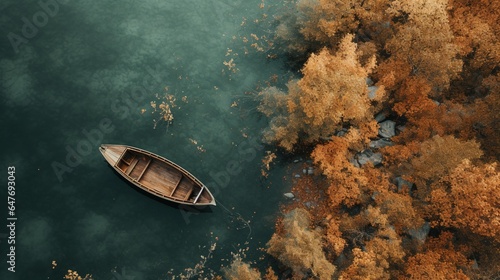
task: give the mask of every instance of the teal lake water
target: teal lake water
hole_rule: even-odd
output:
[[[266,1],[264,8],[260,8],[261,1],[224,0],[212,1],[78,1],[40,1],[57,5],[42,7],[35,1],[6,0],[1,2],[0,109],[1,143],[3,147],[0,159],[0,222],[7,225],[8,209],[7,198],[8,166],[15,166],[15,238],[15,273],[8,272],[9,232],[5,225],[0,228],[0,279],[62,279],[68,269],[76,270],[81,274],[91,273],[95,279],[170,279],[203,260],[213,243],[218,244],[206,263],[205,276],[211,270],[220,274],[221,265],[228,265],[232,254],[242,249],[256,268],[266,263],[260,250],[270,238],[283,196],[289,187],[283,179],[287,168],[278,163],[268,178],[263,180],[260,174],[262,156],[271,148],[260,143],[261,131],[268,121],[256,111],[255,93],[276,73],[279,82],[285,82],[289,74],[280,58],[271,61],[266,56],[274,52],[265,41],[273,36],[273,16],[280,12],[280,1]],[[221,206],[201,211],[186,211],[173,204],[166,203],[145,194],[123,180],[105,162],[98,150],[100,143],[128,144],[148,150],[170,159],[188,170],[209,186],[218,201],[231,211],[232,215]],[[151,100],[159,106],[167,93],[176,98],[171,110],[174,118],[172,125],[154,121],[162,117],[151,107]],[[55,259],[57,266],[53,269],[51,264]]]

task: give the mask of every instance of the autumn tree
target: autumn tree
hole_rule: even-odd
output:
[[[314,230],[309,229],[310,217],[308,212],[302,208],[297,208],[286,214],[283,220],[284,230],[284,235],[281,236],[275,233],[269,242],[267,252],[274,257],[293,270],[294,275],[301,278],[310,273],[320,279],[330,279],[335,271],[335,266],[326,259],[322,246],[322,237],[320,233]]]
[[[275,89],[267,89],[261,92],[262,100],[259,110],[271,118],[269,129],[265,131],[264,138],[269,142],[275,142],[290,152],[299,139],[299,135],[304,135],[302,140],[306,142],[313,142],[330,136],[345,123],[358,125],[371,119],[373,113],[366,79],[368,75],[375,66],[374,56],[367,65],[360,65],[356,51],[356,44],[352,42],[352,35],[347,35],[340,44],[339,51],[333,54],[327,49],[323,49],[317,54],[312,54],[302,70],[303,76],[298,82],[292,81],[288,83],[288,94],[284,93]],[[379,88],[373,95],[372,100],[381,100],[383,96],[383,88]]]
[[[330,217],[328,221],[327,227],[325,235],[325,239],[335,255],[338,256],[341,254],[347,244],[346,245],[346,240],[342,237],[342,233],[340,229],[340,221],[336,218],[334,218]]]
[[[373,132],[365,132],[352,127],[344,136],[333,136],[330,141],[324,144],[317,145],[311,155],[314,161],[321,169],[323,173],[330,181],[330,186],[328,192],[332,208],[338,207],[342,205],[350,207],[363,201],[364,203],[372,194],[365,191],[369,183],[368,178],[364,175],[365,171],[361,168],[353,164],[353,157],[355,153],[363,149],[363,142],[368,142],[367,135],[373,135]]]
[[[488,91],[488,95],[483,98],[478,98],[468,108],[468,120],[471,124],[471,129],[467,130],[467,134],[472,134],[480,141],[487,157],[493,160],[500,161],[500,137],[497,136],[500,135],[500,74],[490,76],[483,80],[482,84]]]
[[[436,135],[444,135],[449,134],[466,139],[474,138],[474,133],[472,129],[473,122],[471,118],[471,110],[468,104],[462,104],[458,102],[450,100],[441,100],[440,102],[432,98],[433,91],[431,85],[424,77],[412,76],[405,79],[394,92],[392,96],[392,100],[393,104],[392,109],[396,114],[406,120],[404,130],[397,136],[391,140],[406,145],[412,142],[422,142]]]
[[[265,273],[264,278],[266,280],[279,280],[274,271],[271,267],[268,267],[266,271],[266,275]]]
[[[289,110],[293,112],[296,109],[302,110],[308,118],[304,121],[309,125],[319,128],[327,125],[331,123],[338,125],[344,122],[360,123],[368,119],[370,111],[370,99],[368,93],[368,87],[366,81],[368,74],[372,71],[375,66],[375,57],[366,65],[362,66],[359,62],[356,52],[357,45],[352,42],[353,36],[348,34],[341,42],[338,50],[333,56],[328,50],[324,49],[317,55],[313,53],[304,66],[302,72],[304,76],[298,83],[302,93],[299,99],[299,102],[289,103]],[[381,99],[381,91],[378,91],[379,95],[377,99]]]
[[[335,49],[346,34],[353,34],[358,37],[371,38],[376,41],[376,45],[383,45],[383,41],[391,34],[391,29],[388,23],[390,16],[386,11],[390,3],[386,0],[369,0],[365,1],[345,0],[301,0],[296,3],[295,11],[282,19],[277,29],[277,36],[288,43],[291,50],[304,52],[315,46],[327,46]]]
[[[438,135],[421,143],[418,155],[410,161],[413,168],[412,176],[417,184],[420,196],[423,200],[427,197],[429,189],[429,185],[442,177],[447,175],[451,172],[465,159],[473,160],[479,158],[483,153],[480,148],[478,143],[472,140],[468,141],[462,141],[452,136],[446,136],[442,137]]]
[[[442,0],[365,0],[298,0],[296,13],[278,27],[277,36],[291,41],[292,49],[310,55],[302,70],[303,78],[289,82],[286,92],[271,87],[261,92],[262,104],[258,109],[270,118],[270,127],[265,132],[265,139],[291,151],[298,142],[316,143],[311,157],[329,184],[326,200],[329,208],[313,209],[315,220],[325,228],[320,232],[307,229],[308,223],[292,222],[298,227],[290,227],[290,221],[303,218],[286,216],[288,226],[282,235],[274,234],[268,251],[294,270],[295,276],[304,277],[313,257],[286,248],[285,241],[300,248],[317,241],[322,233],[328,257],[339,257],[336,275],[343,279],[465,279],[482,274],[474,270],[487,270],[489,275],[499,275],[498,256],[500,245],[500,196],[495,192],[500,180],[496,161],[500,158],[499,126],[500,86],[499,64],[500,60],[500,0]],[[382,109],[399,124],[397,135],[390,139],[394,145],[380,149],[383,154],[383,163],[375,167],[370,164],[360,166],[355,159],[377,135],[378,127],[372,116]],[[397,187],[395,179],[406,179],[411,187]],[[452,230],[456,237],[445,230]],[[473,267],[471,259],[477,261]]]
[[[274,87],[267,88],[258,94],[262,97],[262,103],[259,105],[258,110],[270,118],[269,127],[264,130],[263,137],[265,142],[270,143],[275,143],[279,146],[284,148],[289,151],[293,149],[295,144],[299,141],[299,134],[303,127],[303,124],[299,121],[303,115],[301,112],[295,112],[295,114],[291,114],[288,110],[288,103],[291,98],[298,98],[300,95],[300,90],[295,79],[287,83],[288,94]]]
[[[450,26],[447,11],[447,0],[438,0],[434,1],[420,0],[396,0],[391,2],[391,5],[387,12],[392,15],[394,22],[396,31],[394,36],[388,40],[384,49],[392,55],[385,63],[396,66],[400,64],[405,66],[411,70],[410,75],[423,77],[428,81],[435,92],[448,88],[451,80],[457,78],[462,68],[462,61],[458,58],[459,48],[454,42],[454,38]],[[406,72],[390,71],[391,68],[397,69],[397,67],[381,67],[388,71],[384,75],[392,75],[399,77],[395,80],[404,80],[406,77],[400,75]]]
[[[305,16],[306,21],[301,21],[300,32],[307,41],[318,42],[326,46],[336,46],[343,36],[355,29],[359,24],[355,11],[353,8],[357,1],[350,0],[346,1],[326,1],[322,0],[316,1],[306,0],[302,0],[297,2],[297,7]]]
[[[402,245],[402,239],[396,232],[390,223],[388,215],[382,213],[379,208],[369,206],[362,215],[369,225],[376,229],[373,237],[365,242],[364,249],[356,248],[352,249],[353,259],[351,265],[341,272],[340,279],[390,279],[392,274],[392,270],[402,264],[403,258],[405,255]]]
[[[225,275],[227,279],[234,280],[258,280],[262,279],[259,271],[255,269],[251,268],[249,264],[245,263],[239,255],[233,255],[233,260],[229,266],[223,270]]]
[[[451,29],[455,35],[454,41],[460,49],[460,54],[466,61],[466,78],[475,82],[482,82],[476,78],[488,77],[500,63],[500,27],[498,23],[500,20],[500,2],[493,0],[484,0],[480,1],[466,0],[449,0],[450,14],[450,23]]]
[[[453,227],[466,230],[481,235],[491,237],[500,242],[500,194],[497,187],[500,186],[500,175],[498,168],[497,163],[487,164],[480,166],[476,166],[469,160],[464,160],[461,164],[456,167],[451,173],[434,184],[430,199],[432,212],[438,218],[435,223],[440,226]]]
[[[421,214],[413,205],[413,200],[408,193],[398,193],[390,190],[386,190],[375,194],[374,199],[376,205],[387,217],[388,222],[392,225],[398,234],[401,234],[409,230],[419,228],[424,224],[424,220]]]
[[[442,232],[438,238],[430,238],[425,245],[424,250],[408,258],[408,260],[405,265],[404,274],[400,279],[427,279],[431,278],[436,279],[458,279],[465,280],[470,278],[464,273],[464,269],[470,267],[470,262],[462,252],[460,249],[453,245],[453,235],[448,232]]]
[[[421,141],[437,134],[443,135],[444,133],[443,129],[436,118],[438,111],[438,104],[433,100],[429,96],[432,90],[431,86],[426,79],[419,77],[411,77],[403,81],[401,85],[394,95],[394,100],[395,102],[392,109],[400,116],[407,118],[407,124],[408,130],[403,132],[405,135],[399,136],[405,140],[412,140]]]

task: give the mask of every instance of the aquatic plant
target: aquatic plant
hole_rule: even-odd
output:
[[[77,271],[69,270],[68,270],[66,276],[65,274],[64,279],[71,280],[91,280],[93,279],[91,274],[86,274],[85,276],[81,277]]]

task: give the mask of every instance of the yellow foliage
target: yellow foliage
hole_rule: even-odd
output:
[[[227,279],[232,280],[258,280],[262,279],[259,271],[250,267],[250,265],[242,261],[241,257],[234,255],[234,258],[230,266],[224,269],[224,272]]]
[[[284,228],[284,236],[280,236],[275,233],[269,242],[267,252],[279,260],[285,265],[291,268],[297,277],[303,277],[308,270],[311,270],[314,275],[323,280],[330,280],[335,270],[335,266],[326,259],[322,246],[322,238],[320,233],[309,229],[310,217],[308,212],[303,209],[297,208],[288,213],[283,220]]]
[[[339,278],[341,280],[369,280],[390,279],[390,275],[384,271],[384,268],[377,265],[375,258],[371,252],[362,251],[360,248],[354,248],[352,251],[354,259],[353,262],[347,269],[343,270]]]
[[[296,19],[296,23],[297,27],[292,25],[293,28],[298,28],[306,42],[308,41],[331,47],[336,47],[341,40],[346,34],[353,33],[363,34],[370,36],[378,35],[377,38],[384,38],[390,31],[386,23],[389,19],[389,15],[385,12],[388,6],[388,1],[384,0],[368,0],[364,1],[348,0],[301,0],[297,2],[297,8],[299,15]],[[295,38],[289,35],[294,33],[289,30],[290,22],[287,27],[282,25],[280,34],[289,36],[279,36],[287,40],[291,40]],[[292,49],[299,50],[302,48],[297,43],[291,42]],[[382,43],[382,41],[376,43]]]
[[[359,61],[356,51],[356,44],[352,42],[353,36],[348,34],[341,42],[339,49],[334,55],[325,48],[317,54],[312,54],[302,70],[304,76],[298,82],[292,81],[288,83],[288,95],[274,88],[268,88],[261,92],[262,102],[258,109],[271,118],[269,129],[264,133],[264,139],[268,142],[275,142],[290,152],[297,142],[299,134],[305,134],[304,142],[313,142],[329,136],[343,124],[347,122],[355,125],[359,125],[369,120],[373,114],[367,88],[366,79],[375,66],[375,60],[373,56],[366,65],[362,66]],[[377,101],[383,97],[383,90],[378,90]]]
[[[375,202],[382,212],[387,214],[387,218],[389,223],[394,226],[397,232],[400,233],[404,232],[410,229],[415,229],[421,227],[425,221],[422,218],[414,208],[412,204],[412,198],[407,194],[402,194],[391,191],[386,190],[379,193],[375,196]]]
[[[442,137],[438,135],[423,142],[420,147],[419,156],[413,159],[411,163],[414,169],[413,177],[414,176],[423,188],[427,181],[434,181],[446,175],[454,169],[465,159],[469,159],[471,160],[479,158],[483,153],[480,148],[478,143],[472,140],[468,141],[462,141],[452,136],[448,135]]]
[[[369,206],[362,215],[372,226],[377,228],[375,235],[371,240],[367,241],[364,250],[357,248],[352,249],[353,256],[353,260],[350,266],[341,273],[340,279],[391,279],[391,266],[402,263],[405,253],[402,246],[402,241],[400,236],[396,232],[389,222],[389,216],[382,213],[380,209],[376,207]]]
[[[326,49],[321,50],[318,55],[312,54],[302,70],[304,76],[298,83],[302,93],[299,98],[301,107],[307,117],[304,121],[307,125],[318,127],[324,126],[330,123],[337,124],[351,121],[358,123],[367,120],[370,107],[370,101],[368,97],[368,89],[366,83],[366,79],[368,75],[375,66],[375,61],[373,56],[369,64],[364,67],[360,65],[356,51],[356,44],[352,42],[353,36],[348,34],[342,41],[337,53],[333,55]]]

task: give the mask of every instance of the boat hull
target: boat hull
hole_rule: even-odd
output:
[[[103,145],[99,148],[101,153],[108,163],[121,175],[130,182],[141,189],[158,197],[172,202],[187,205],[197,206],[216,205],[215,199],[211,193],[205,185],[188,171],[171,161],[153,153],[135,147],[123,145],[108,145]]]

